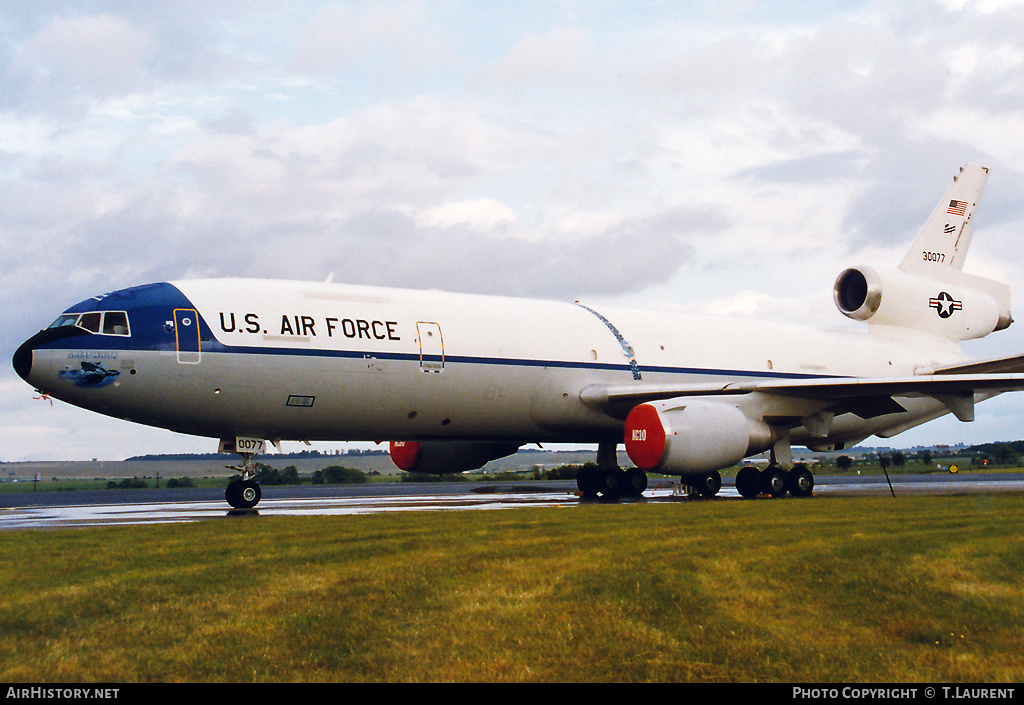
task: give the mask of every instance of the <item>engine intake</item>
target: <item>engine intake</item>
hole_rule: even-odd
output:
[[[1011,320],[1008,289],[1000,283],[947,269],[942,277],[928,278],[898,270],[877,270],[868,266],[845,269],[836,279],[833,290],[834,300],[838,309],[849,318],[875,325],[916,330],[954,340],[976,339],[1010,326]]]
[[[625,424],[625,447],[630,459],[641,469],[675,475],[684,475],[722,469],[738,462],[745,457],[769,449],[777,439],[771,428],[763,422],[751,419],[736,407],[723,403],[681,398],[645,403],[634,408],[627,417]]]
[[[852,319],[860,321],[865,321],[871,318],[878,310],[881,304],[882,294],[882,287],[881,282],[874,270],[869,268],[860,269],[852,268],[846,270],[840,274],[835,283],[833,292],[836,305],[843,314]]]

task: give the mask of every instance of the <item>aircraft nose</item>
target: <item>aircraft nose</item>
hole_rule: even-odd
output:
[[[32,368],[34,345],[34,339],[29,339],[18,348],[13,358],[13,366],[18,375],[27,382]]]

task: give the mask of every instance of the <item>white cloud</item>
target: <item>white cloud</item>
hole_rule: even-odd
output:
[[[476,199],[449,203],[423,210],[416,219],[426,227],[438,227],[442,228],[463,225],[475,230],[499,234],[515,226],[518,222],[515,213],[506,205],[495,199]]]
[[[921,133],[940,140],[949,135],[955,135],[965,143],[970,145],[980,154],[999,155],[1000,162],[1007,164],[1024,164],[1024,105],[1019,111],[994,114],[989,110],[967,106],[949,106],[933,112],[919,120],[912,121],[911,126]]]
[[[334,74],[340,70],[363,72],[377,82],[402,82],[408,73],[422,71],[426,67],[448,64],[454,60],[446,46],[448,41],[431,17],[428,6],[421,2],[380,3],[364,2],[328,5],[318,12],[296,46],[290,69],[303,74]]]
[[[123,18],[115,15],[106,14],[93,16],[57,17],[40,32],[29,38],[22,48],[22,57],[44,73],[46,80],[68,85],[101,99],[109,95],[118,95],[137,89],[146,82],[144,64],[155,55],[155,40],[146,31],[136,28]]]
[[[542,35],[528,35],[521,38],[499,59],[489,64],[476,75],[474,84],[483,90],[530,89],[555,85],[562,89],[570,87],[583,88],[586,83],[593,80],[592,67],[586,60],[594,58],[587,31],[578,27],[557,27]]]

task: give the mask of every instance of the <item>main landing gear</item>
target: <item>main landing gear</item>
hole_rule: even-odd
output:
[[[256,473],[255,453],[249,453],[239,452],[243,462],[242,468],[233,468],[241,471],[241,479],[230,482],[225,493],[225,498],[229,505],[236,509],[251,509],[259,503],[262,495],[260,485],[252,479]]]
[[[602,497],[608,499],[638,497],[648,488],[648,479],[645,472],[637,468],[621,469],[618,464],[614,446],[609,447],[601,446],[598,452],[598,463],[585,465],[578,474],[577,485],[581,495],[586,498]],[[813,492],[815,478],[804,463],[796,463],[788,471],[774,459],[774,452],[772,461],[764,470],[751,466],[744,467],[736,475],[735,486],[740,496],[750,499],[765,495],[773,497],[783,497],[788,493],[794,497],[809,497]],[[708,498],[718,494],[722,486],[722,479],[718,470],[681,477],[690,494]]]
[[[602,442],[599,446],[596,464],[584,465],[577,477],[577,486],[582,497],[612,499],[638,497],[648,488],[648,478],[644,471],[636,467],[624,469],[619,468],[615,444]],[[779,497],[789,493],[796,497],[811,496],[814,484],[813,476],[804,464],[797,464],[788,472],[775,460],[775,454],[773,449],[772,463],[763,471],[749,465],[738,472],[736,480],[737,491],[745,498],[752,498],[764,494]],[[684,475],[680,478],[688,495],[708,498],[716,496],[724,483],[718,470],[704,472]]]
[[[624,470],[618,467],[606,467],[587,465],[582,468],[577,477],[577,486],[582,496],[591,498],[601,496],[606,498],[639,497],[647,488],[648,482],[646,473],[636,468],[631,468]]]
[[[583,497],[592,498],[599,496],[608,498],[639,497],[647,489],[648,481],[646,473],[638,468],[621,469],[618,464],[616,443],[600,443],[598,450],[596,466],[589,464],[583,467],[577,477],[577,487]]]
[[[778,465],[771,464],[762,470],[752,466],[747,466],[738,471],[735,482],[736,488],[742,497],[750,499],[765,494],[775,497],[781,497],[788,493],[795,497],[807,497],[812,494],[814,485],[814,477],[803,463],[797,463],[788,471]]]

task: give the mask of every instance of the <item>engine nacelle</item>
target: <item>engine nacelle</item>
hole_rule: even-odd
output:
[[[833,290],[835,304],[842,313],[852,319],[878,325],[912,329],[956,340],[979,338],[1009,326],[1012,321],[1008,302],[1009,296],[1000,283],[957,272],[947,275],[949,280],[927,278],[897,270],[880,270],[863,266],[844,270],[837,278]]]
[[[767,450],[777,440],[776,435],[766,423],[747,417],[740,409],[727,403],[678,398],[664,401],[644,403],[634,408],[627,417],[625,424],[625,447],[630,458],[639,469],[675,475],[684,475],[721,469],[733,465],[747,456]]]
[[[480,468],[489,461],[513,454],[518,451],[520,444],[511,443],[473,441],[438,441],[394,442],[390,442],[390,455],[395,465],[403,471],[430,474],[452,474]]]

